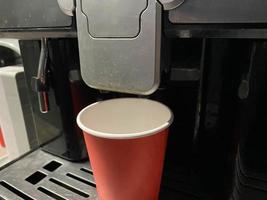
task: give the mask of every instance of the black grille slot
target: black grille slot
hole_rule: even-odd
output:
[[[55,184],[57,184],[57,185],[62,187],[68,190],[81,196],[87,198],[90,196],[84,192],[81,191],[63,182],[53,178],[52,178],[48,180]]]
[[[38,190],[51,197],[57,200],[68,200],[58,195],[47,189],[43,187],[39,187]]]
[[[47,175],[39,171],[38,171],[34,173],[25,179],[26,181],[34,185],[38,183],[46,177]]]
[[[1,180],[0,185],[7,189],[11,192],[15,194],[25,200],[35,200],[26,194],[20,191],[14,187],[7,183],[3,181],[2,182]]]
[[[80,168],[81,171],[88,173],[92,175],[93,175],[93,171],[89,169],[85,168]]]
[[[85,179],[71,173],[68,173],[65,175],[71,178],[86,184],[93,187],[96,187],[96,184],[89,181]]]
[[[52,161],[50,162],[43,167],[45,169],[48,171],[53,172],[61,166],[62,164],[56,161]]]

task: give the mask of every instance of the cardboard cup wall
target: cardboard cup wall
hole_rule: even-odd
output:
[[[100,200],[154,200],[158,199],[159,192],[168,134],[168,128],[171,124],[173,119],[172,113],[168,107],[158,102],[146,99],[132,98],[122,98],[99,102],[91,105],[82,110],[77,117],[77,122],[80,128],[83,130],[86,144],[96,183],[98,194]]]

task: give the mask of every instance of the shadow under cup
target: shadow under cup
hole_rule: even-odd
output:
[[[122,98],[104,101],[93,104],[87,107],[80,112],[77,118],[77,122],[79,126],[83,131],[88,152],[96,183],[99,200],[157,200],[159,193],[168,134],[168,128],[171,124],[173,119],[173,115],[169,108],[158,102],[146,99],[134,98]]]

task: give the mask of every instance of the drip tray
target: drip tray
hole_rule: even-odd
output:
[[[73,163],[53,156],[40,150],[37,150],[0,171],[0,199],[7,200],[50,200],[52,199],[57,200],[98,200],[92,171],[89,162],[79,163]]]

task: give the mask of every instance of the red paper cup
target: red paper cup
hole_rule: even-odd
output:
[[[5,147],[5,144],[2,131],[0,126],[0,146]]]
[[[132,98],[123,98],[99,102],[91,105],[82,110],[77,117],[77,122],[80,128],[83,130],[86,144],[95,178],[98,194],[100,200],[157,200],[159,194],[161,178],[168,135],[168,128],[172,122],[173,116],[169,108],[158,102],[146,99]]]

